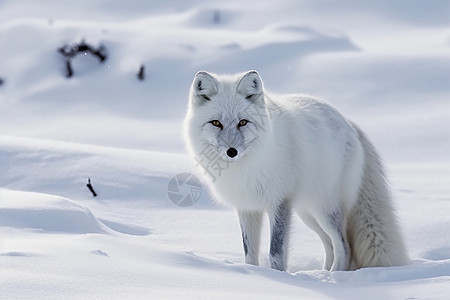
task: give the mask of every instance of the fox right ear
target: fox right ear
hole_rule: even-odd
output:
[[[192,93],[194,97],[194,99],[202,103],[206,101],[210,101],[212,96],[218,93],[218,82],[209,72],[201,71],[196,74],[192,86]]]

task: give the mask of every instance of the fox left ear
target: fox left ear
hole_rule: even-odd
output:
[[[261,79],[257,71],[252,70],[252,71],[247,72],[239,81],[237,85],[237,92],[243,95],[248,99],[250,99],[254,96],[256,95],[260,95],[263,91],[263,84]]]

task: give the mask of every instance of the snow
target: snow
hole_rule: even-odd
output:
[[[102,233],[106,231],[105,226],[97,220],[90,210],[68,199],[56,197],[44,194],[3,190],[2,195],[3,200],[0,206],[0,226],[25,229],[38,229],[44,231],[52,231],[83,234],[88,233]]]
[[[446,299],[450,298],[450,101],[450,59],[449,2],[441,0],[426,4],[422,1],[276,1],[150,1],[57,1],[5,0],[0,2],[0,117],[0,299],[81,298],[110,299],[250,299]],[[259,71],[268,90],[279,92],[302,92],[325,98],[366,131],[385,161],[401,226],[413,264],[404,267],[362,269],[350,272],[330,272],[321,270],[323,251],[319,238],[300,222],[293,223],[288,273],[271,270],[268,263],[269,232],[265,223],[260,267],[245,265],[237,216],[231,208],[217,207],[204,186],[198,202],[190,207],[177,207],[168,198],[168,183],[176,174],[199,172],[185,150],[181,132],[189,88],[195,73],[201,69],[218,73],[231,73],[254,69]],[[95,47],[105,45],[109,57],[103,64],[91,55],[79,55],[73,61],[74,77],[65,79],[64,61],[57,49],[83,40]],[[141,65],[145,65],[146,79],[140,82],[136,76]],[[98,196],[94,198],[86,186],[89,178]]]

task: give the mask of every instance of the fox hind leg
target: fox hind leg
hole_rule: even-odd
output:
[[[333,251],[333,255],[334,257],[332,265],[330,269],[332,271],[344,271],[350,269],[350,247],[346,237],[345,230],[345,222],[342,210],[335,210],[326,216],[322,223],[322,227],[324,231],[329,237],[331,240]]]
[[[323,269],[327,270],[331,270],[331,268],[333,264],[334,258],[332,241],[328,235],[317,222],[315,218],[309,215],[307,216],[303,216],[302,219],[304,223],[318,235],[322,242],[325,252],[325,261],[323,267]]]

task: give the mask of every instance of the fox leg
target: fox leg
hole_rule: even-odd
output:
[[[333,249],[332,242],[330,238],[320,226],[315,219],[315,218],[310,215],[306,216],[303,216],[302,219],[305,224],[314,231],[315,231],[321,240],[322,241],[325,252],[325,261],[323,267],[323,269],[328,270],[330,270],[332,266],[334,259]]]
[[[238,215],[241,229],[242,233],[243,245],[245,256],[245,263],[255,265],[259,265],[259,256],[260,240],[262,221],[262,217],[263,213],[260,211],[238,211]]]
[[[344,271],[350,269],[350,249],[349,244],[347,240],[345,232],[344,219],[343,214],[341,210],[337,210],[328,214],[322,225],[323,230],[324,230],[331,240],[333,251],[334,258],[333,263],[330,269],[332,271]]]
[[[284,201],[274,210],[269,212],[271,232],[270,257],[271,268],[276,269],[281,271],[285,271],[286,267],[288,247],[289,234],[291,214],[291,207],[289,201]]]

